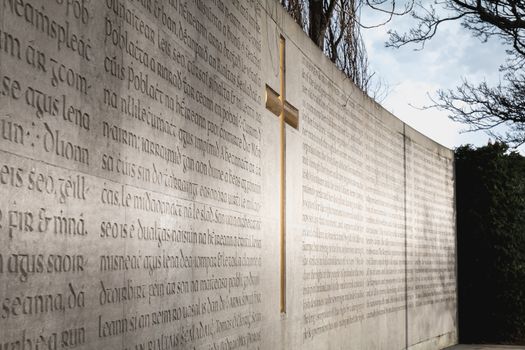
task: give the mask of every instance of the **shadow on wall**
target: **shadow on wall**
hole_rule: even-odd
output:
[[[424,245],[421,250],[427,256],[421,261],[428,261],[430,266],[420,266],[424,269],[428,269],[427,272],[421,272],[414,274],[423,278],[419,283],[415,283],[415,287],[416,303],[420,302],[420,305],[432,305],[432,309],[434,313],[433,323],[430,325],[429,333],[438,333],[450,326],[451,318],[450,320],[451,310],[456,310],[457,306],[456,297],[456,254],[454,237],[450,235],[445,226],[443,226],[448,224],[439,219],[439,214],[436,218],[436,209],[434,203],[430,204],[427,203],[423,205],[423,215],[424,219],[423,234],[419,242]],[[421,298],[418,297],[418,290],[423,292],[425,296]]]

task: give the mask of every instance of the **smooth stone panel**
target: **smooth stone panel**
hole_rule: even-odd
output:
[[[4,0],[0,12],[0,349],[391,349],[436,349],[456,343],[455,223],[453,153],[417,133],[357,89],[313,43],[274,0],[239,1],[167,0],[162,1]],[[279,40],[282,34],[286,41],[286,100],[299,110],[299,128],[285,126],[286,144],[281,144],[279,119],[265,107],[266,84],[280,94]],[[286,171],[285,207],[286,217],[285,269],[281,267],[280,175]],[[285,170],[280,165],[280,147],[285,147]],[[281,292],[286,296],[285,313],[280,310]],[[280,284],[282,270],[285,274],[286,287]]]

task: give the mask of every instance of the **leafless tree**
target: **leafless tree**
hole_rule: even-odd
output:
[[[470,125],[470,130],[484,130],[497,139],[515,147],[525,143],[525,35],[525,1],[517,0],[437,0],[431,3],[421,0],[416,3],[412,16],[417,22],[408,32],[402,33],[391,31],[387,46],[398,47],[409,44],[417,44],[419,49],[424,48],[425,43],[434,37],[438,29],[444,22],[459,21],[462,26],[484,42],[492,38],[502,41],[507,47],[507,61],[499,68],[503,73],[503,77],[498,85],[491,87],[485,82],[476,85],[465,81],[456,89],[439,91],[433,106],[449,112],[451,119]],[[501,126],[505,126],[503,132]]]
[[[395,0],[281,0],[283,5],[311,38],[349,77],[358,87],[373,97],[378,93],[377,85],[371,84],[374,73],[369,70],[369,63],[361,32],[370,26],[362,23],[360,18],[361,10],[367,8],[384,14],[385,19],[371,27],[384,25],[394,17],[410,14],[415,21],[415,25],[406,32],[391,31],[387,46],[397,48],[409,44],[416,44],[418,49],[423,49],[426,42],[434,37],[439,27],[446,22],[457,21],[482,42],[495,38],[507,45],[508,60],[501,66],[502,80],[497,86],[490,86],[485,82],[476,85],[466,81],[456,89],[438,91],[433,106],[447,111],[452,119],[469,125],[471,130],[485,130],[495,138],[515,147],[525,143],[525,44],[525,1],[518,0],[405,0],[400,2]],[[505,132],[501,132],[500,126],[505,126]]]
[[[385,87],[377,79],[373,81],[375,74],[370,71],[368,57],[361,33],[362,29],[367,28],[360,20],[361,9],[366,6],[373,10],[383,12],[386,16],[385,20],[376,25],[382,25],[391,20],[393,16],[407,14],[411,9],[412,0],[403,6],[397,5],[395,0],[281,0],[282,5],[286,8],[291,15],[309,36],[325,53],[358,87],[373,98],[380,99]]]

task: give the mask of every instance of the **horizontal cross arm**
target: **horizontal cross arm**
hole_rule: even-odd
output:
[[[275,92],[272,88],[266,85],[266,108],[270,111],[277,116],[280,116],[281,110],[281,104],[280,95]],[[294,128],[298,129],[299,119],[299,112],[296,108],[286,101],[285,100],[284,107],[285,122]]]

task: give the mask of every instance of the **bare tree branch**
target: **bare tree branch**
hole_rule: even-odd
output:
[[[302,27],[309,36],[342,71],[361,89],[372,97],[382,97],[389,90],[384,88],[384,82],[376,82],[375,74],[369,71],[369,64],[366,50],[361,33],[362,29],[370,28],[387,23],[395,16],[405,15],[411,11],[415,0],[406,1],[403,6],[398,5],[395,0],[280,0],[283,6]],[[382,14],[386,14],[387,18],[379,24],[365,25],[360,22],[360,15],[362,7],[368,7]]]
[[[416,44],[418,49],[423,49],[426,42],[433,38],[441,26],[449,22],[457,21],[466,29],[483,42],[494,37],[507,45],[508,61],[500,68],[504,75],[503,81],[497,87],[491,87],[486,83],[474,85],[466,81],[456,89],[438,91],[431,107],[448,111],[452,119],[467,124],[471,130],[483,130],[494,136],[498,140],[507,142],[514,146],[525,143],[525,72],[525,1],[510,0],[405,0],[400,4],[395,0],[282,0],[283,5],[302,26],[312,39],[327,55],[357,86],[370,95],[377,98],[380,84],[374,85],[374,73],[369,71],[369,64],[361,30],[384,25],[392,21],[394,17],[410,14],[416,24],[406,32],[390,31],[387,46],[398,48],[408,44]],[[375,24],[362,24],[360,16],[361,10],[365,8],[387,16]]]
[[[502,80],[496,87],[491,87],[485,82],[475,85],[465,81],[454,90],[441,90],[433,100],[433,107],[448,111],[451,119],[466,124],[470,131],[483,130],[499,141],[505,142],[514,147],[525,143],[525,72],[525,2],[512,0],[435,0],[432,4],[424,3],[424,0],[419,0],[411,14],[417,24],[407,32],[389,31],[390,36],[387,45],[396,48],[409,44],[418,44],[422,49],[426,42],[434,37],[441,24],[450,21],[458,21],[477,38],[484,42],[491,38],[496,38],[509,47],[506,51],[509,59],[500,68],[504,75]]]

